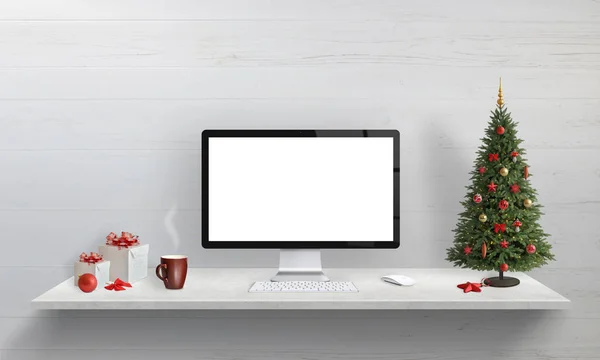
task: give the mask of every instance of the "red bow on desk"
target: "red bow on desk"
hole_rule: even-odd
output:
[[[117,278],[113,283],[106,286],[105,287],[106,290],[123,291],[127,287],[131,288],[132,286],[130,283],[122,281],[121,279]]]

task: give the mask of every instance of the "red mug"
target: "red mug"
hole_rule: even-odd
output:
[[[161,257],[161,263],[156,268],[156,275],[164,284],[167,289],[182,289],[186,280],[188,264],[187,256],[181,255],[166,255]]]

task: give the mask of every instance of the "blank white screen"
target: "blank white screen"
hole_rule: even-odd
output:
[[[209,241],[393,241],[393,138],[209,138]]]

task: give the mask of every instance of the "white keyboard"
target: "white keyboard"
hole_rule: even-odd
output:
[[[336,282],[328,281],[330,282],[308,281],[291,281],[279,282],[263,281],[261,282],[255,282],[249,290],[249,292],[287,293],[310,292],[332,292],[339,293],[358,292],[358,290],[352,282]]]

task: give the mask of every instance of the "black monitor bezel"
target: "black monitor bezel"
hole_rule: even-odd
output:
[[[201,156],[202,160],[202,198],[201,215],[202,246],[206,249],[343,249],[394,249],[400,246],[400,161],[399,157],[400,147],[400,133],[396,130],[260,130],[256,129],[240,130],[219,130],[207,129],[202,132]],[[209,232],[208,225],[209,216],[208,211],[209,200],[208,195],[208,161],[209,155],[208,140],[215,137],[389,137],[393,138],[393,173],[394,177],[393,184],[393,194],[394,198],[393,207],[393,241],[384,241],[362,242],[350,241],[346,242],[338,241],[276,242],[272,241],[258,242],[234,241],[209,241],[208,236]]]

